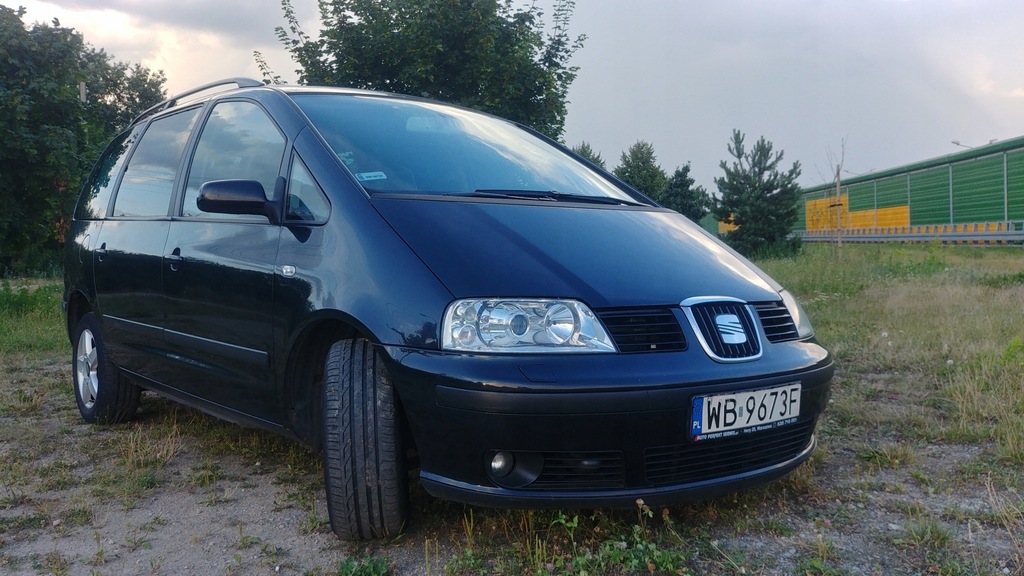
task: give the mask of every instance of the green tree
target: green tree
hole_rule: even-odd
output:
[[[594,150],[588,142],[584,141],[576,146],[572,147],[572,150],[577,154],[585,158],[603,169],[607,167],[604,160],[600,153]]]
[[[422,96],[455,103],[493,113],[527,125],[551,137],[559,139],[564,129],[567,92],[579,69],[568,65],[570,57],[581,47],[586,36],[569,37],[568,26],[574,7],[574,0],[555,0],[552,30],[545,34],[541,11],[534,3],[523,9],[513,9],[514,0],[319,0],[322,29],[316,40],[302,31],[289,0],[281,1],[288,28],[277,27],[277,35],[299,65],[299,83],[346,86]]]
[[[668,183],[659,196],[655,198],[659,203],[686,216],[695,222],[699,222],[704,216],[708,214],[713,204],[711,197],[703,186],[695,186],[695,181],[690,175],[690,164],[688,163],[676,169],[672,176],[668,179]]]
[[[71,28],[61,27],[58,21],[26,27],[22,20],[26,11],[0,5],[0,179],[0,273],[35,269],[56,262],[56,250],[63,238],[63,231],[81,183],[105,143],[138,112],[163,98],[163,73],[152,74],[146,69],[112,62],[109,56],[86,45],[81,35]],[[79,85],[84,81],[90,93],[88,102],[81,102]]]
[[[787,239],[798,217],[799,187],[796,182],[801,172],[799,162],[794,162],[788,172],[780,171],[779,166],[783,158],[783,151],[773,152],[773,144],[761,137],[749,151],[744,147],[744,135],[735,129],[727,150],[734,159],[730,165],[724,160],[720,164],[725,176],[714,179],[720,194],[712,211],[719,221],[738,226],[725,236],[725,241],[742,253],[751,256],[768,253],[791,252],[798,248],[798,241]]]
[[[654,149],[652,144],[641,140],[632,145],[629,149],[621,154],[619,166],[614,169],[614,174],[619,178],[654,200],[660,197],[668,183],[668,177],[666,173],[658,164]]]

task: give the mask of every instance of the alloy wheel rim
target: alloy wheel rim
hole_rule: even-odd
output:
[[[99,385],[98,378],[98,352],[96,348],[95,338],[90,330],[84,330],[80,336],[76,350],[76,380],[79,396],[85,408],[90,409],[95,405]]]

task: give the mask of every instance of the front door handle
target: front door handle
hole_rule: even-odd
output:
[[[165,261],[167,261],[169,265],[171,271],[176,272],[183,261],[180,248],[175,248],[172,253],[164,256]]]

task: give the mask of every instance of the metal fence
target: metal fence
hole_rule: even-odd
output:
[[[859,228],[844,230],[805,230],[794,232],[805,242],[834,242],[838,241],[856,243],[885,242],[961,244],[966,245],[1024,245],[1024,221],[1008,221],[970,224],[909,226],[870,228]]]

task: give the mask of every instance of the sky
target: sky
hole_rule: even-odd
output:
[[[586,140],[614,169],[623,151],[640,139],[652,143],[660,165],[669,173],[688,162],[696,182],[713,192],[734,128],[744,133],[748,147],[762,136],[784,153],[783,170],[799,161],[803,186],[832,182],[836,164],[842,162],[844,177],[890,168],[1024,135],[1024,1],[1000,0],[577,0],[569,32],[588,36],[570,63],[580,69],[571,87],[564,140],[571,146]],[[258,49],[278,75],[296,81],[295,65],[273,32],[284,21],[279,0],[0,0],[11,8],[26,7],[26,23],[59,18],[61,25],[78,29],[88,43],[120,60],[165,71],[169,95],[220,78],[243,76],[262,78],[252,55]],[[320,27],[315,0],[291,0],[307,33],[315,34]],[[536,0],[550,21],[552,0]]]

